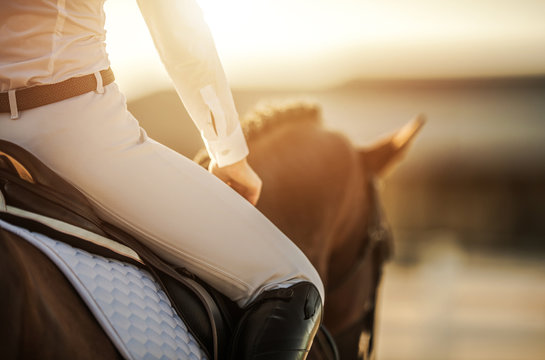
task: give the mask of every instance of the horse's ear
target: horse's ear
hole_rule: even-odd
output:
[[[419,114],[400,129],[390,136],[364,149],[360,150],[360,157],[363,162],[366,169],[379,176],[384,175],[387,170],[394,164],[399,161],[409,147],[409,145],[426,121],[425,115]]]

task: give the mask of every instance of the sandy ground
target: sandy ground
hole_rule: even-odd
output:
[[[386,267],[381,292],[377,330],[377,360],[413,359],[428,360],[539,360],[545,359],[545,261],[543,254],[515,255],[485,252],[478,253],[465,251],[453,242],[437,242],[424,249],[420,260],[413,265],[404,265],[398,262],[391,263]]]

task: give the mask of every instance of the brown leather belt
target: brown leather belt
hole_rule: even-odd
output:
[[[84,76],[71,78],[61,82],[52,84],[34,86],[20,89],[15,91],[15,97],[17,110],[26,110],[53,103],[90,92],[91,91],[97,90],[98,83],[94,73]],[[0,93],[0,112],[12,112],[10,105],[10,101],[8,92]],[[111,68],[100,71],[103,87],[113,82],[115,78]]]

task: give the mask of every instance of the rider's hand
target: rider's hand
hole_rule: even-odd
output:
[[[230,186],[241,195],[254,205],[256,205],[260,195],[262,186],[262,182],[258,175],[252,169],[245,158],[237,162],[220,168],[214,160],[211,161],[208,170],[213,174]]]

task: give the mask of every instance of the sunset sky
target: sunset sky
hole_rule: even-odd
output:
[[[231,86],[239,88],[303,88],[332,86],[358,78],[426,78],[533,75],[545,73],[545,1],[541,0],[386,0],[199,0],[214,37]],[[140,14],[135,0],[106,0],[108,51],[120,85],[130,97],[169,85],[169,83]]]

